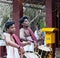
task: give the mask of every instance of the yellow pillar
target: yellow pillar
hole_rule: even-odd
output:
[[[45,41],[46,39],[45,43],[46,41],[46,45],[50,47],[51,49],[52,47],[52,52],[50,56],[49,54],[49,58],[54,58],[55,56],[55,47],[56,49],[55,44],[55,31],[59,30],[56,28],[43,28],[42,31],[45,32],[46,32]]]

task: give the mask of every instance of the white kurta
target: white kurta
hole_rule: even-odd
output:
[[[7,58],[20,58],[20,55],[18,53],[18,49],[9,45],[6,45],[7,54]],[[4,36],[8,36],[8,33],[4,33]],[[9,40],[11,40],[10,38]]]
[[[31,36],[30,36],[29,32],[24,30],[24,28],[21,28],[19,33],[20,39],[24,39],[25,35],[26,37],[29,41],[33,41]],[[28,45],[24,46],[24,50],[26,51],[30,51],[34,52],[34,43],[31,42],[31,45]],[[26,43],[28,41],[23,41],[23,43]],[[28,34],[29,34],[29,35],[28,36]]]
[[[19,56],[17,48],[12,47],[10,46],[6,46],[7,52],[7,58],[20,58],[20,56]]]

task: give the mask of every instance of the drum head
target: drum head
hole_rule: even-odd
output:
[[[45,51],[52,51],[51,48],[47,47],[48,46],[40,45],[42,46],[38,46],[38,49]]]

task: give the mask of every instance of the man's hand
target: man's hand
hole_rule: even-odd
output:
[[[25,48],[21,47],[18,49],[19,55],[20,55],[25,53],[24,49]]]
[[[27,41],[27,45],[31,45],[31,42],[29,41]]]

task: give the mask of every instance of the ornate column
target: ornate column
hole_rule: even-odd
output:
[[[15,24],[16,26],[16,33],[18,36],[19,32],[19,20],[21,16],[22,18],[23,13],[23,9],[22,0],[13,0],[13,20],[17,23]]]
[[[55,4],[55,0],[46,0],[46,27],[56,27],[56,17]],[[52,52],[51,58],[54,58],[55,56],[55,50],[56,46],[55,48],[55,43],[53,44],[48,44],[48,46],[52,48],[53,51]]]
[[[55,11],[56,7],[55,4],[55,0],[46,0],[46,27],[55,27],[56,22],[55,24],[56,16],[56,9]]]

